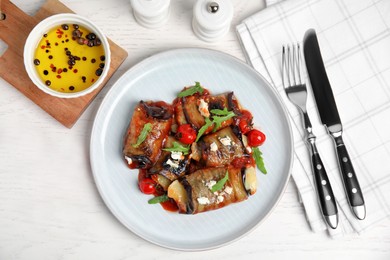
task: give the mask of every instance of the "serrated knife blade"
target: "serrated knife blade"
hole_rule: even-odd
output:
[[[351,160],[342,138],[342,125],[333,93],[324,65],[317,37],[315,30],[311,29],[305,33],[303,44],[304,56],[311,85],[321,120],[327,130],[329,135],[333,138],[337,154],[341,174],[346,194],[353,213],[359,219],[364,219],[366,215],[365,205],[363,195]]]

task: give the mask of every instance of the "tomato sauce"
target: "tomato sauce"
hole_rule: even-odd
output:
[[[251,156],[247,156],[243,157],[236,158],[232,161],[231,165],[236,168],[242,168],[250,166],[254,166],[255,165],[255,161],[253,157]]]
[[[160,203],[163,208],[168,211],[172,212],[176,212],[178,211],[178,207],[175,201],[171,199],[168,199],[170,200]]]
[[[170,200],[160,203],[163,208],[168,211],[172,212],[176,212],[178,211],[178,207],[176,203],[173,199],[168,199]],[[141,169],[140,168],[138,175],[138,183],[141,183],[143,180],[148,179],[150,178],[148,173],[147,170]],[[163,188],[159,185],[156,182],[155,186],[155,190],[153,194],[153,195],[157,197],[162,195],[166,193],[165,192]]]

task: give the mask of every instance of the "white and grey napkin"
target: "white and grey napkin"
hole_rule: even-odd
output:
[[[237,32],[248,61],[255,69],[268,79],[280,94],[290,114],[294,137],[295,159],[292,174],[306,212],[307,219],[313,231],[327,230],[333,238],[349,233],[362,233],[382,220],[390,218],[390,8],[390,0],[289,0],[269,5],[277,1],[269,0],[267,8],[248,18],[237,26]],[[367,215],[365,220],[357,220],[350,210],[340,176],[333,143],[319,119],[308,78],[306,81],[309,89],[308,102],[308,111],[317,139],[317,145],[330,179],[339,209],[340,223],[336,230],[329,229],[323,219],[318,205],[308,152],[302,139],[303,131],[299,114],[296,108],[288,101],[283,89],[281,78],[281,56],[282,44],[301,42],[305,33],[310,27],[316,30],[323,58],[344,128],[344,139],[362,189],[366,205]]]

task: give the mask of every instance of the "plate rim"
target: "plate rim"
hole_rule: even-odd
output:
[[[143,59],[128,69],[114,82],[112,86],[105,95],[94,116],[90,137],[90,143],[89,152],[90,164],[95,184],[101,198],[104,202],[105,206],[109,209],[110,213],[125,227],[132,233],[144,240],[161,247],[173,250],[192,252],[211,250],[222,247],[235,242],[239,240],[243,237],[250,234],[270,216],[276,208],[285,192],[287,186],[291,177],[292,168],[294,159],[294,155],[293,136],[291,124],[289,117],[289,113],[279,93],[266,78],[248,64],[236,57],[230,54],[220,51],[206,48],[188,47],[183,48],[177,48],[158,52]],[[158,60],[162,56],[167,56],[185,52],[212,53],[222,56],[235,62],[254,73],[264,81],[266,86],[274,95],[283,113],[285,122],[288,127],[289,151],[289,157],[288,172],[286,175],[285,181],[278,196],[268,212],[264,216],[262,219],[252,226],[246,231],[227,241],[214,245],[202,247],[201,246],[193,247],[183,247],[168,245],[146,237],[125,224],[125,222],[120,215],[108,202],[108,197],[105,193],[97,176],[92,149],[94,145],[97,128],[97,118],[99,117],[113,93],[119,85],[119,83],[124,77],[145,64],[150,63],[154,60]]]

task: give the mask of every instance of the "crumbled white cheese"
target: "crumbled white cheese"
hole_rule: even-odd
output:
[[[216,181],[214,180],[212,180],[205,183],[205,184],[211,191],[212,187],[216,184]]]
[[[179,167],[179,163],[171,160],[172,159],[169,159],[165,162],[173,168],[178,168]]]
[[[219,195],[217,197],[217,203],[220,203],[224,201],[224,197],[225,196]]]
[[[230,137],[228,136],[224,137],[220,137],[219,140],[224,146],[228,146],[232,144],[232,141]]]
[[[251,147],[247,146],[245,147],[247,152],[250,153],[252,153],[252,151]]]
[[[171,158],[174,160],[179,160],[184,159],[182,158],[183,154],[183,153],[179,151],[172,151],[171,154]]]
[[[125,158],[127,162],[128,165],[131,165],[132,163],[132,159],[130,157],[126,156],[125,157]]]
[[[210,204],[210,200],[206,197],[201,197],[197,198],[198,203],[202,205],[205,205]]]
[[[210,145],[210,151],[214,152],[218,150],[218,147],[216,143],[214,142],[213,141]]]
[[[205,102],[202,98],[201,100],[200,98],[199,103],[198,109],[201,115],[205,117],[210,117],[210,113],[208,109],[208,105],[207,102]]]
[[[231,195],[233,190],[232,187],[228,186],[227,186],[226,186],[224,190],[224,192],[225,192],[230,195],[230,193]]]

